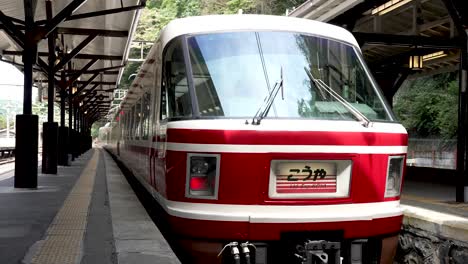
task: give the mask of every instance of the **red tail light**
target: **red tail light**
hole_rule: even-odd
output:
[[[217,199],[218,188],[219,180],[219,171],[220,155],[208,154],[188,154],[187,161],[187,173],[186,192],[186,196],[191,198],[212,199]]]
[[[190,190],[195,191],[205,191],[209,190],[209,186],[207,177],[191,177],[190,180]]]

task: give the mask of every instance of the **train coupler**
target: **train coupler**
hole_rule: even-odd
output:
[[[297,253],[294,255],[299,258],[302,264],[341,264],[340,249],[340,242],[333,242],[322,240],[313,241],[309,240],[302,245],[296,245]]]

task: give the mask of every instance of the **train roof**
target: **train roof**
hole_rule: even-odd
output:
[[[322,22],[306,19],[281,16],[261,15],[210,15],[206,16],[196,16],[172,20],[161,32],[160,37],[163,47],[171,40],[181,35],[220,32],[233,31],[251,31],[255,30],[264,31],[289,31],[315,35],[333,39],[349,43],[359,48],[358,44],[354,37],[350,32],[343,28]]]

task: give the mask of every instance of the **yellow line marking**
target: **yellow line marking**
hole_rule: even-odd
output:
[[[79,262],[84,235],[86,229],[89,207],[91,200],[99,155],[99,151],[95,150],[93,156],[81,174],[78,180],[69,194],[63,205],[55,217],[52,223],[47,230],[45,239],[42,242],[42,244],[32,259],[32,264],[74,264]]]

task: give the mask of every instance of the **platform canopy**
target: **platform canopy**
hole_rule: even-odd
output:
[[[24,44],[25,14],[24,3],[28,2],[33,5],[35,25],[38,29],[34,37],[42,39],[38,44],[38,59],[34,67],[35,71],[33,77],[37,87],[43,87],[46,92],[48,76],[47,72],[49,51],[47,37],[50,33],[56,35],[55,53],[57,57],[55,63],[55,75],[57,96],[69,84],[73,83],[73,98],[75,103],[87,103],[91,107],[100,107],[99,112],[106,113],[113,98],[113,90],[117,87],[127,60],[132,36],[136,28],[140,9],[144,7],[146,1],[136,0],[70,0],[50,1],[52,8],[52,19],[47,21],[46,8],[46,1],[38,0],[2,0],[0,4],[0,47],[1,60],[11,63],[22,70],[22,52]],[[66,83],[62,82],[66,78]]]
[[[451,0],[322,0],[309,0],[290,12],[289,16],[311,19],[336,24],[345,27],[352,32],[361,44],[363,53],[374,74],[386,73],[390,70],[397,72],[407,72],[411,78],[425,75],[457,70],[460,59],[459,48],[463,45],[460,41],[457,25],[451,17],[445,2],[451,2]],[[410,64],[410,58],[417,61],[420,65]]]

